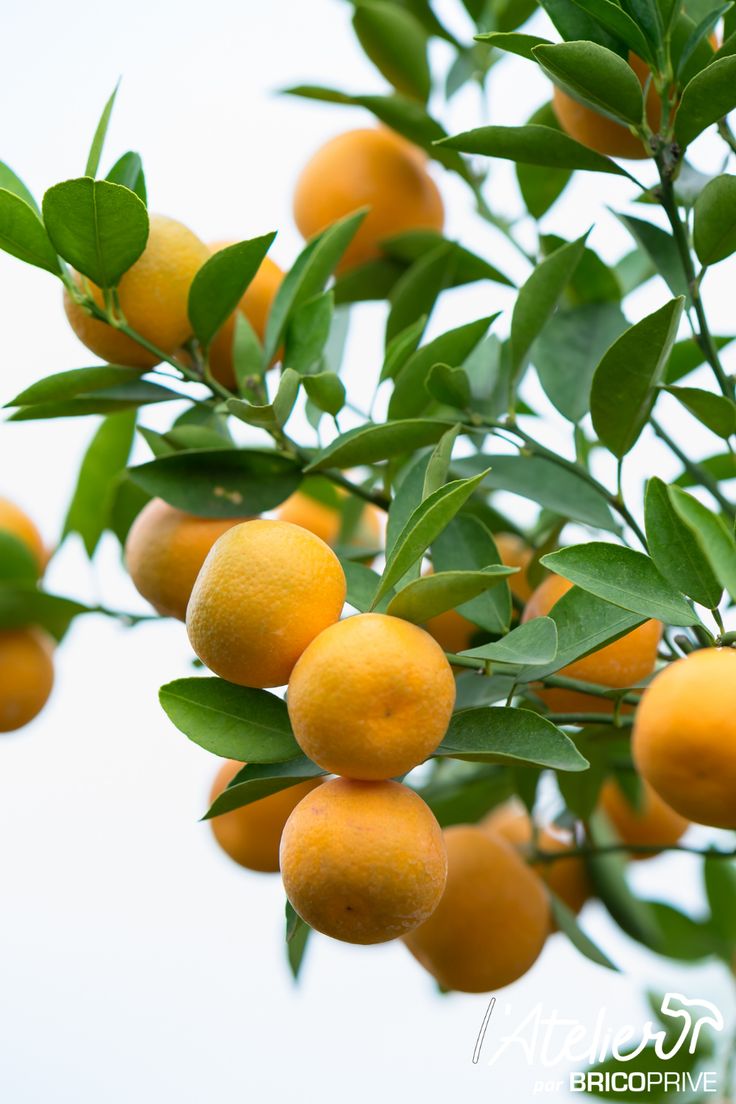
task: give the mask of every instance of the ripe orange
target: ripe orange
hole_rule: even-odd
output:
[[[558,897],[575,913],[579,912],[592,893],[592,888],[582,857],[563,858],[558,862],[539,862],[530,866],[554,894]],[[515,802],[510,802],[493,810],[482,822],[483,827],[501,836],[522,852],[531,845],[533,836],[532,823],[526,810]],[[537,839],[540,850],[563,853],[575,846],[572,836],[554,828],[540,828]]]
[[[188,294],[194,275],[210,255],[206,245],[180,222],[162,215],[152,215],[147,245],[142,255],[123,276],[118,287],[120,307],[129,325],[165,353],[172,355],[189,337],[192,331],[188,316]],[[99,357],[111,363],[150,369],[161,359],[149,352],[129,337],[103,321],[93,318],[65,292],[64,305],[68,319],[79,340]],[[90,283],[91,295],[100,307],[104,302],[101,290]]]
[[[520,569],[517,573],[508,577],[508,582],[512,593],[522,602],[526,602],[529,598],[532,591],[527,574],[527,569],[533,557],[533,549],[518,535],[511,533],[500,532],[493,535],[503,564],[509,567],[516,567]]]
[[[26,725],[38,715],[48,699],[52,689],[54,677],[53,662],[53,640],[44,632],[35,628],[13,630],[0,630],[0,732],[16,731]]]
[[[267,687],[285,685],[297,660],[314,638],[339,618],[346,595],[346,579],[337,557],[323,541],[301,527],[277,520],[256,519],[239,524],[225,532],[213,545],[196,580],[187,609],[187,629],[193,649],[206,666],[225,679],[244,686]]]
[[[651,151],[646,149],[641,140],[625,126],[596,112],[591,108],[579,102],[555,85],[553,89],[553,107],[560,125],[571,137],[599,153],[624,159],[644,159],[652,156]],[[652,81],[646,96],[646,117],[650,128],[655,134],[659,129],[661,118],[661,103]],[[630,53],[629,62],[643,89],[651,75],[651,71],[645,62],[635,54]]]
[[[363,207],[371,208],[340,262],[337,272],[344,272],[381,255],[381,241],[409,230],[427,229],[441,232],[444,222],[444,207],[437,186],[416,154],[407,150],[408,143],[382,128],[351,130],[330,140],[314,154],[299,176],[294,197],[294,215],[298,230],[308,239],[341,218]]]
[[[197,576],[212,545],[227,530],[248,518],[200,518],[175,508],[160,499],[153,499],[140,512],[129,531],[125,548],[126,565],[132,580],[139,592],[162,615],[185,621],[187,605]]]
[[[689,822],[668,806],[648,784],[644,783],[641,796],[641,807],[637,808],[628,802],[627,797],[615,780],[609,777],[601,789],[599,803],[621,841],[628,844],[668,847],[676,844],[689,826]],[[631,857],[640,860],[654,857],[650,854],[633,852]]]
[[[276,872],[279,868],[279,846],[284,826],[290,814],[299,802],[320,783],[320,779],[300,783],[211,819],[210,822],[215,839],[228,856],[241,866],[260,872]],[[211,803],[224,791],[229,783],[244,766],[243,762],[227,761],[222,766],[215,777],[210,796]]]
[[[47,556],[41,535],[35,524],[27,514],[7,498],[0,497],[0,531],[7,532],[21,541],[27,546],[36,561],[39,574],[43,572],[46,566]]]
[[[362,782],[340,778],[324,784],[306,796],[290,815],[282,835],[280,858],[282,877],[288,898],[299,915],[317,931],[346,942],[362,944],[382,943],[402,935],[427,919],[437,905],[445,885],[447,862],[441,829],[427,805],[415,792],[396,782]]]
[[[289,684],[287,702],[295,737],[305,753],[327,771],[356,779],[377,780],[400,776],[424,760],[436,749],[447,729],[455,699],[455,684],[451,669],[439,645],[424,630],[404,620],[382,614],[371,613],[352,616],[326,629],[309,645],[295,666]]]
[[[550,926],[549,902],[541,882],[506,840],[479,827],[458,825],[444,830],[448,864],[447,886],[439,904],[429,919],[404,937],[404,941],[417,960],[447,989],[473,993],[500,989],[518,979],[530,969],[543,948]]]
[[[332,546],[338,542],[341,526],[341,516],[339,511],[303,492],[296,490],[276,511],[276,517],[280,520],[299,525],[313,533]],[[361,515],[350,542],[352,546],[374,549],[380,546],[383,528],[381,512],[377,507],[367,504]]]
[[[267,255],[240,301],[238,309],[249,321],[259,339],[263,342],[269,311],[284,276],[283,270]],[[218,332],[209,347],[209,362],[211,371],[215,379],[231,390],[235,390],[236,386],[233,363],[233,344],[235,333],[235,315],[233,314]],[[210,246],[210,252],[215,253],[233,242],[218,242]]]
[[[634,685],[648,677],[654,669],[662,629],[661,622],[650,620],[612,643],[565,667],[557,673],[561,676],[614,688]],[[571,690],[542,687],[535,691],[553,712],[611,712],[612,704],[605,699]],[[550,575],[535,590],[527,603],[521,621],[526,622],[534,617],[546,615],[556,603],[571,587],[571,583],[557,575]]]
[[[726,829],[736,829],[736,710],[734,706],[734,685],[736,681],[736,651],[730,647],[697,651],[665,667],[645,691],[637,711],[632,746],[634,761],[641,775],[671,808],[691,821]]]

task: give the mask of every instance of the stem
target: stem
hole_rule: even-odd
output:
[[[573,690],[596,697],[607,699],[613,703],[618,699],[631,704],[638,704],[639,700],[638,694],[644,691],[623,693],[619,690],[599,684],[595,684],[559,675],[551,675],[538,680],[549,687]]]
[[[708,324],[700,292],[699,284],[695,271],[686,228],[680,216],[674,193],[672,178],[674,166],[670,165],[661,147],[656,156],[656,161],[660,177],[660,201],[670,224],[688,286],[694,310],[698,321],[699,331],[697,339],[705,357],[712,369],[724,396],[733,399],[735,394],[733,382],[723,369]]]
[[[680,461],[686,471],[696,479],[700,485],[707,489],[725,512],[732,516],[736,516],[736,511],[733,505],[723,494],[720,490],[717,481],[700,465],[689,458],[656,420],[651,417],[650,424],[655,433]]]

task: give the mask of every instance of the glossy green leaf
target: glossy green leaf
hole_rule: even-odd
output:
[[[542,557],[541,564],[598,597],[631,612],[650,618],[656,618],[668,624],[686,626],[698,623],[697,616],[678,590],[662,575],[648,556],[629,548],[602,542],[590,542],[565,548]]]
[[[594,42],[565,42],[535,47],[533,53],[540,65],[556,84],[575,99],[584,103],[614,120],[635,125],[641,124],[643,113],[642,89],[637,77],[627,62],[612,51]]]
[[[689,297],[689,290],[677,247],[671,234],[657,226],[644,220],[618,213],[617,218],[624,225],[641,248],[649,257],[659,275],[663,278],[674,295]]]
[[[572,176],[571,169],[556,169],[518,162],[516,166],[516,176],[523,199],[529,213],[536,219],[540,219],[550,208],[563,192]],[[548,102],[534,112],[528,120],[528,125],[541,125],[562,131],[551,103]]]
[[[494,31],[475,35],[476,41],[484,42],[498,49],[509,52],[532,61],[536,60],[532,51],[535,46],[552,44],[549,40],[539,36],[525,33],[514,33]]]
[[[361,613],[368,612],[371,607],[373,598],[380,581],[380,576],[370,567],[342,556],[340,560],[346,577],[347,587],[346,602]]]
[[[685,301],[678,297],[626,330],[614,343],[600,361],[593,378],[590,407],[594,428],[600,439],[616,457],[621,458],[634,446],[649,418],[676,335]]]
[[[463,651],[461,654],[498,663],[509,664],[517,666],[539,666],[553,662],[557,653],[557,626],[550,617],[536,617],[514,629],[500,640]]]
[[[291,368],[301,374],[312,372],[321,359],[330,335],[334,312],[334,295],[332,291],[327,291],[302,304],[293,314],[287,327],[283,362],[286,367]]]
[[[628,175],[626,171],[614,161],[577,142],[558,129],[539,125],[527,125],[514,127],[492,126],[481,127],[443,140],[443,146],[466,153],[506,159],[521,163],[544,166],[556,169],[565,169]]]
[[[519,292],[513,311],[511,323],[511,361],[513,374],[518,374],[524,363],[532,345],[544,328],[582,256],[586,235],[561,247],[535,267],[528,279]]]
[[[297,488],[301,480],[299,466],[292,458],[271,450],[223,448],[219,449],[183,451],[157,459],[130,469],[129,477],[152,497],[160,497],[175,507],[202,517],[241,517],[258,514],[275,508]]]
[[[692,336],[677,341],[672,349],[664,375],[664,383],[669,384],[675,383],[702,365],[705,361],[705,356],[702,349]],[[713,335],[714,344],[717,350],[724,348],[735,339],[731,336]]]
[[[105,418],[96,432],[86,452],[80,468],[76,486],[63,527],[63,538],[72,533],[78,533],[82,538],[88,556],[92,556],[107,525],[117,483],[125,467],[131,450],[135,428],[135,412],[113,414]]]
[[[437,572],[454,571],[476,571],[501,563],[501,558],[491,532],[478,517],[462,514],[452,520],[433,542],[431,550],[433,567]],[[508,632],[511,615],[511,600],[508,586],[501,585],[460,606],[457,610],[473,623],[490,633],[501,634]]]
[[[334,417],[340,412],[345,404],[346,395],[345,386],[337,375],[331,372],[322,372],[316,374],[304,376],[302,382],[305,390],[311,401],[322,410]]]
[[[224,247],[209,257],[196,273],[189,289],[188,304],[188,314],[194,333],[203,348],[207,348],[215,335],[233,312],[258,270],[275,237],[275,232],[263,236]]]
[[[159,701],[171,722],[193,742],[219,756],[251,763],[280,763],[302,755],[293,735],[285,702],[267,691],[234,685],[219,678],[196,677],[176,680],[161,687],[159,693]]]
[[[618,39],[624,42],[640,57],[650,62],[654,60],[651,48],[648,41],[637,22],[619,5],[608,0],[575,0],[575,3],[600,24],[608,30]]]
[[[694,244],[697,255],[702,264],[709,265],[719,262],[736,251],[736,176],[724,174],[713,179],[707,184],[696,200],[694,210]]]
[[[588,762],[578,751],[571,739],[551,722],[532,711],[507,707],[491,707],[465,710],[454,714],[444,739],[435,752],[435,756],[514,765],[537,766],[559,770],[580,771],[588,768]]]
[[[46,270],[57,276],[61,271],[56,253],[40,219],[33,208],[22,197],[0,186],[0,249],[29,264]]]
[[[96,129],[90,149],[85,170],[85,177],[96,177],[104,144],[112,112],[119,87],[119,79],[112,93],[104,107]]]
[[[465,410],[471,403],[471,391],[469,379],[465,371],[460,367],[454,368],[446,364],[434,364],[431,369],[425,383],[426,389],[431,397],[443,405],[454,407],[460,410]]]
[[[378,382],[382,382],[386,379],[395,378],[402,369],[408,359],[416,349],[426,326],[427,316],[421,316],[404,330],[396,335],[388,342]]]
[[[732,955],[736,949],[736,864],[723,859],[706,857],[703,864],[703,878],[710,911],[710,927],[722,941],[725,950]]]
[[[569,940],[578,951],[595,964],[618,972],[618,968],[611,960],[583,930],[579,924],[575,913],[558,897],[550,891],[550,902],[553,917],[557,927]]]
[[[425,470],[423,486],[420,500],[426,498],[446,482],[448,475],[453,448],[461,427],[458,423],[446,432],[435,447],[428,459]]]
[[[38,381],[22,391],[5,405],[9,407],[30,406],[40,403],[58,402],[112,387],[140,379],[145,369],[107,365],[71,370],[52,375]]]
[[[645,501],[645,518],[647,541],[650,554],[660,573],[682,592],[700,604],[714,609],[720,601],[722,589],[691,530],[681,519],[674,508],[666,484],[655,476],[648,482]]]
[[[9,531],[0,529],[0,583],[18,582],[33,583],[39,577],[39,566],[35,554],[24,541]]]
[[[147,205],[147,193],[145,179],[140,155],[130,150],[121,156],[112,167],[105,178],[109,181],[123,186],[133,191],[143,203]]]
[[[294,982],[298,980],[301,971],[308,942],[312,929],[295,911],[287,899],[286,906],[286,936],[287,958]]]
[[[43,201],[43,214],[47,232],[56,251],[78,271],[102,288],[112,288],[143,253],[148,238],[149,222],[146,208],[139,198],[127,188],[105,181],[84,177],[55,185],[46,192]]]
[[[0,161],[0,189],[7,191],[23,200],[38,215],[40,215],[40,210],[36,201],[32,193],[18,175],[4,162]]]
[[[28,406],[24,406],[14,412],[9,420],[14,422],[105,414],[112,414],[141,407],[146,405],[182,399],[181,394],[166,387],[144,380],[132,379],[117,385],[96,390],[89,394],[82,394],[60,401],[38,402]]]
[[[492,565],[480,571],[452,571],[435,573],[413,580],[397,592],[388,604],[386,613],[419,624],[423,623],[439,614],[463,604],[501,583],[508,575],[513,574],[513,569],[500,565]]]
[[[91,611],[85,604],[41,591],[34,582],[20,582],[16,580],[9,583],[0,583],[0,628],[13,629],[35,626],[43,628],[53,636],[57,641],[62,639],[75,617]]]
[[[436,419],[417,419],[396,420],[385,424],[371,424],[354,429],[340,435],[329,445],[318,452],[310,464],[305,468],[306,472],[325,470],[333,467],[346,468],[358,465],[375,463],[435,443],[453,423]]]
[[[672,504],[682,520],[690,529],[716,577],[736,602],[736,541],[733,534],[721,517],[711,511],[693,496],[677,487],[670,487],[669,492]]]
[[[426,102],[430,92],[431,79],[427,53],[427,32],[410,11],[397,5],[377,0],[363,0],[356,8],[353,18],[353,25],[363,50],[383,75],[398,91]]]
[[[327,773],[305,756],[299,756],[284,762],[270,764],[264,763],[248,763],[236,774],[227,787],[214,801],[202,819],[207,820],[244,806],[297,784],[323,776]]]
[[[455,261],[450,243],[441,242],[438,246],[422,255],[410,265],[397,281],[390,294],[391,309],[387,320],[385,341],[387,348],[392,340],[421,318],[428,319],[440,293],[452,283]]]
[[[703,130],[727,115],[736,107],[736,54],[714,61],[704,69],[696,74],[685,87],[675,120],[675,138],[684,150]]]
[[[730,398],[697,388],[668,386],[666,390],[671,394],[703,424],[715,434],[726,439],[736,434],[736,405]]]

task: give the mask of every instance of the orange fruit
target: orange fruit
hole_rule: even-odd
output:
[[[181,222],[161,215],[151,215],[147,245],[142,255],[123,276],[117,290],[121,309],[130,327],[167,354],[172,355],[191,336],[192,330],[188,315],[188,294],[194,275],[210,255],[206,245]],[[80,341],[99,357],[111,363],[149,369],[161,359],[149,352],[135,341],[108,324],[91,316],[65,292],[64,305],[69,322]],[[102,308],[104,302],[102,291],[90,282],[89,288],[96,303]]]
[[[44,571],[47,560],[47,555],[40,532],[30,517],[9,499],[0,497],[0,531],[5,531],[24,543],[32,554],[37,564],[39,575]]]
[[[553,89],[553,107],[559,123],[565,132],[577,141],[602,154],[623,159],[644,159],[652,156],[651,151],[646,149],[642,142],[626,126],[600,114],[591,108],[579,102],[555,85]],[[651,81],[646,97],[646,116],[649,127],[655,134],[659,130],[661,119],[661,102]],[[643,89],[651,75],[651,71],[645,62],[634,53],[629,53],[629,63]]]
[[[736,829],[736,713],[733,688],[736,681],[736,650],[729,648],[699,650],[670,664],[657,675],[645,692],[637,711],[631,751],[638,771],[664,802],[683,817],[698,823],[726,829]]]
[[[226,531],[248,518],[201,518],[177,509],[160,499],[153,499],[140,512],[131,527],[126,541],[125,554],[127,568],[133,582],[141,595],[162,615],[185,621],[187,606],[196,578],[214,542]]]
[[[305,238],[310,238],[341,218],[366,206],[369,211],[341,260],[337,272],[343,272],[381,256],[381,241],[407,231],[422,229],[441,231],[444,223],[444,208],[438,188],[424,165],[414,152],[406,149],[409,144],[384,128],[351,130],[330,140],[315,153],[299,175],[294,196],[294,216],[298,228]]]
[[[557,671],[557,675],[614,688],[634,685],[650,676],[655,666],[662,627],[660,622],[649,620],[612,643]],[[572,690],[542,687],[535,692],[553,712],[567,713],[588,712],[610,712],[613,704],[608,700]],[[572,583],[558,575],[549,575],[533,593],[526,605],[521,622],[527,622],[534,617],[547,615],[554,605],[571,587]]]
[[[44,632],[34,627],[15,630],[0,630],[0,732],[14,731],[25,726],[39,714],[51,694],[54,679],[53,660],[53,640]]]
[[[502,563],[509,567],[516,567],[520,569],[517,573],[508,577],[508,582],[512,593],[522,602],[526,602],[529,598],[532,591],[527,574],[527,569],[533,557],[533,549],[518,535],[511,533],[500,532],[493,535]]]
[[[456,697],[453,673],[439,645],[422,629],[402,619],[382,614],[370,613],[353,616],[327,628],[308,646],[294,668],[289,682],[287,704],[295,736],[305,754],[325,770],[356,779],[379,780],[402,775],[427,758],[438,747],[447,729]]]
[[[444,830],[448,864],[447,885],[438,906],[426,921],[403,938],[414,956],[445,989],[473,993],[499,989],[515,981],[529,970],[541,952],[549,930],[550,918],[548,898],[540,880],[527,866],[512,846],[501,837],[479,827],[459,825]]]
[[[394,781],[364,782],[338,778],[309,793],[292,812],[282,834],[280,858],[282,877],[287,895],[296,912],[315,929],[335,939],[358,944],[380,943],[399,937],[427,919],[437,905],[445,885],[447,862],[441,829],[428,806],[415,792]]]
[[[424,627],[437,642],[444,651],[453,654],[457,654],[472,647],[473,638],[479,630],[471,621],[454,609],[450,609],[428,619]]]
[[[689,826],[689,822],[667,805],[647,783],[643,783],[640,808],[630,804],[625,794],[613,778],[608,778],[601,789],[599,803],[622,843],[666,847],[676,844]],[[650,854],[633,852],[631,858],[640,860],[654,857]]]
[[[339,511],[309,495],[297,490],[275,511],[276,517],[280,520],[299,525],[313,533],[330,545],[338,544],[342,521]],[[383,525],[380,510],[371,504],[367,504],[362,513],[349,543],[353,546],[371,549],[381,546]]]
[[[554,894],[558,897],[575,913],[579,912],[592,893],[592,887],[582,857],[570,857],[559,861],[533,863],[531,867]],[[501,836],[523,853],[531,844],[533,838],[532,823],[527,811],[516,802],[509,802],[493,810],[482,822],[483,827]],[[543,828],[538,831],[537,841],[540,850],[564,853],[575,845],[571,835],[554,828]]]
[[[264,339],[267,321],[271,306],[284,276],[283,270],[267,255],[263,260],[256,274],[240,300],[238,310],[247,318],[260,341]],[[226,387],[232,390],[237,389],[233,364],[233,344],[235,333],[235,313],[224,324],[215,336],[209,347],[209,364],[213,377]],[[234,243],[230,242],[218,242],[210,246],[210,252],[214,253]]]
[[[290,814],[299,802],[320,783],[322,779],[315,779],[292,786],[211,819],[210,822],[215,839],[228,856],[241,866],[258,872],[276,872],[279,868],[279,846],[284,826]],[[245,764],[237,761],[227,761],[220,767],[213,784],[210,797],[210,804],[220,795]]]
[[[301,527],[277,520],[256,519],[236,525],[219,537],[208,554],[195,583],[187,609],[187,630],[194,651],[211,671],[232,682],[253,688],[286,685],[293,667],[307,646],[340,616],[346,593],[346,579],[336,555],[323,541]]]

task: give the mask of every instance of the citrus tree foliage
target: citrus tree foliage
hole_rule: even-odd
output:
[[[290,95],[360,108],[417,145],[444,171],[459,178],[483,220],[523,255],[527,275],[520,287],[487,256],[435,232],[414,231],[383,242],[383,257],[335,277],[339,261],[365,215],[358,210],[307,242],[275,296],[263,342],[240,320],[234,346],[236,389],[229,390],[209,373],[207,349],[243,294],[273,241],[273,233],[223,249],[204,264],[190,288],[188,355],[170,357],[142,342],[162,363],[148,370],[103,364],[62,371],[39,381],[7,403],[13,421],[96,416],[98,422],[70,504],[63,535],[78,533],[92,557],[105,530],[123,542],[133,518],[152,495],[199,516],[225,517],[271,511],[299,487],[342,513],[340,553],[353,609],[387,611],[420,624],[445,610],[459,608],[477,629],[477,643],[451,661],[459,671],[456,713],[435,758],[413,781],[444,825],[475,820],[515,792],[531,809],[543,771],[557,780],[559,823],[573,827],[604,907],[628,935],[660,954],[686,961],[715,955],[729,963],[736,952],[736,882],[728,858],[702,859],[707,905],[696,919],[669,903],[637,897],[627,883],[623,850],[595,808],[602,780],[613,774],[634,793],[628,733],[641,686],[612,690],[563,678],[558,671],[654,617],[664,623],[661,661],[733,640],[723,619],[736,600],[734,380],[722,361],[735,334],[711,332],[703,295],[708,271],[736,251],[736,142],[727,119],[736,106],[736,8],[708,0],[539,0],[500,0],[463,2],[477,33],[462,41],[438,19],[429,0],[374,0],[353,4],[356,39],[387,82],[383,95],[312,85],[288,89]],[[104,176],[99,168],[112,99],[103,114],[83,176],[52,186],[39,205],[10,167],[0,164],[0,246],[22,261],[47,270],[93,315],[136,337],[119,308],[115,287],[147,245],[146,184],[139,155],[126,152]],[[284,704],[272,694],[195,676],[163,686],[160,703],[184,735],[216,754],[248,762],[206,815],[213,816],[322,773],[294,741]],[[626,127],[642,143],[642,174],[568,137],[547,103],[523,126],[482,125],[449,135],[442,121],[448,102],[469,81],[482,87],[496,65],[540,68],[558,88]],[[621,177],[640,214],[619,213],[631,250],[609,265],[587,245],[589,226],[570,242],[545,232],[544,217],[577,175],[593,190],[600,173]],[[352,306],[371,299],[387,303],[383,362],[368,365],[384,418],[355,410],[340,375]],[[493,534],[520,533],[536,551],[528,572],[533,583],[548,569],[575,585],[551,615],[523,625]],[[41,623],[58,637],[85,607],[42,591],[11,556],[0,587],[0,624]],[[429,328],[435,306],[449,290],[477,283],[515,290],[513,306],[441,334]],[[671,484],[647,471],[644,495],[623,496],[621,478],[641,435],[658,438],[680,467]],[[370,568],[349,540],[364,502],[388,512],[385,552]],[[535,693],[542,685],[581,689],[615,703],[610,713],[557,715]],[[494,212],[487,197],[499,158],[514,163],[524,214],[514,225]],[[534,374],[567,430],[568,446],[559,452],[542,445],[528,383]],[[712,454],[696,459],[666,426],[672,398],[711,434]],[[722,140],[724,172],[709,178],[692,168],[688,153],[701,134],[715,129]],[[561,906],[557,923],[583,954],[606,966],[614,965]],[[632,51],[647,63],[661,112],[654,130],[641,86],[626,61]],[[287,926],[290,960],[297,970],[308,932],[291,910]],[[628,297],[655,279],[659,305],[645,317],[635,315]],[[535,521],[524,528],[498,499],[503,491],[535,505]],[[175,403],[177,415],[163,434],[147,426],[147,406]],[[301,405],[314,432],[297,441],[289,427],[293,410]],[[135,434],[144,437],[151,458],[128,466]],[[72,268],[103,289],[99,303],[71,276]],[[237,423],[251,427],[246,445]],[[426,557],[435,573],[419,574]]]

